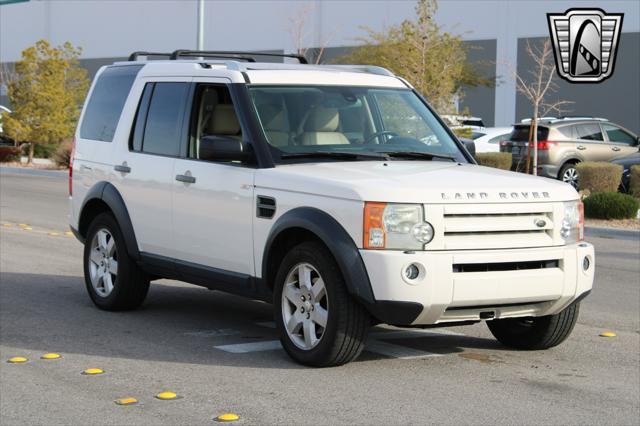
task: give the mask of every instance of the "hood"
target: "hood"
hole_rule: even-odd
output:
[[[359,162],[328,162],[282,165],[269,169],[257,170],[255,187],[298,192],[351,200],[408,203],[458,203],[481,202],[488,203],[566,201],[578,199],[578,194],[570,185],[550,179],[474,165],[439,161],[363,161]]]

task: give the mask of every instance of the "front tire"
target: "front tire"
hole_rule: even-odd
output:
[[[364,347],[370,324],[370,317],[367,311],[353,300],[348,293],[340,270],[330,252],[322,244],[315,242],[305,242],[291,249],[284,258],[277,273],[274,285],[274,302],[277,327],[280,333],[280,339],[285,351],[296,361],[307,366],[324,367],[341,365],[356,359]]]
[[[101,309],[112,311],[135,309],[143,303],[149,288],[149,278],[129,256],[122,233],[114,217],[109,213],[102,213],[95,218],[89,227],[85,241],[84,254],[84,272],[86,288],[93,303]]]
[[[578,318],[579,310],[579,303],[575,303],[566,308],[558,314],[540,317],[500,319],[487,322],[488,328],[497,340],[506,346],[517,349],[528,350],[541,350],[550,348],[558,345],[568,338],[572,331]]]

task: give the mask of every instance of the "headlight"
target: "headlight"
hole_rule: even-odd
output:
[[[370,249],[389,249],[408,250],[415,249],[420,250],[433,239],[434,233],[432,225],[424,221],[422,206],[417,204],[391,204],[366,202],[364,213],[364,235],[363,247]]]
[[[579,201],[564,202],[564,212],[561,224],[560,234],[566,244],[571,244],[583,240],[584,234],[584,212],[583,203]]]

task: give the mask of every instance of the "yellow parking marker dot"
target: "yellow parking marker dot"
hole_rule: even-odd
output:
[[[52,360],[61,358],[61,355],[56,353],[46,353],[41,356],[41,359],[48,360]]]
[[[18,224],[19,227],[24,228],[30,226],[27,224],[22,223]]]
[[[66,230],[65,235],[69,236],[73,236],[73,232],[69,231],[67,231]]]
[[[24,357],[17,356],[9,359],[7,362],[12,363],[24,363],[28,361],[28,359]]]
[[[601,335],[598,336],[605,337],[615,337],[617,336],[616,333],[609,331],[599,334]]]
[[[33,230],[33,228],[28,226],[26,227],[21,228],[24,230],[29,231]]]
[[[6,223],[2,225],[5,227],[12,227],[13,225],[9,223]]]
[[[118,405],[134,405],[138,403],[139,401],[135,398],[131,397],[128,397],[124,398],[116,399],[114,402]]]
[[[90,368],[85,370],[81,373],[84,375],[96,375],[103,374],[104,372],[104,370],[97,368]]]
[[[217,417],[216,420],[220,421],[221,422],[230,422],[239,420],[239,416],[237,414],[231,413],[226,413]]]
[[[163,400],[170,400],[178,398],[178,396],[176,393],[169,391],[164,391],[154,396],[158,399]]]
[[[57,232],[49,232],[48,235],[51,236],[58,236],[61,234]]]

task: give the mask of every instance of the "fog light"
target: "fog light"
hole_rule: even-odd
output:
[[[590,261],[588,257],[585,257],[583,260],[583,270],[586,271],[590,268]]]
[[[405,268],[405,277],[409,280],[414,280],[419,277],[420,271],[418,267],[418,266],[414,264],[411,264]]]

